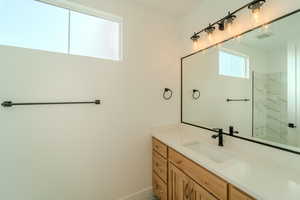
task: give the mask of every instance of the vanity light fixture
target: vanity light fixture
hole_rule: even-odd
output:
[[[231,34],[232,25],[235,19],[237,18],[236,13],[237,13],[247,8],[251,10],[254,15],[254,16],[256,19],[257,20],[259,12],[260,12],[262,7],[267,1],[268,0],[253,0],[253,1],[232,12],[228,12],[228,13],[226,16],[219,20],[213,23],[210,23],[208,27],[205,28],[198,32],[197,33],[196,31],[190,39],[194,42],[198,41],[200,38],[200,34],[204,32],[208,34],[208,39],[211,40],[211,36],[215,30],[216,29],[215,26],[218,26],[218,29],[221,31],[225,31],[223,30],[228,29],[228,32]]]
[[[237,16],[233,14],[232,15],[229,11],[228,14],[226,18],[226,24],[233,24],[233,23]]]
[[[215,31],[215,27],[210,24],[209,25],[204,31],[209,35],[211,34]]]
[[[255,14],[256,14],[260,12],[261,8],[266,2],[266,0],[256,0],[252,2],[248,5],[248,9],[250,9],[254,15]]]
[[[209,25],[204,31],[208,34],[208,38],[210,42],[212,39],[212,35],[216,28],[210,24]]]
[[[252,12],[255,22],[258,23],[259,21],[259,17],[261,10],[261,8],[265,2],[265,0],[257,0],[253,1],[250,5],[249,3],[248,10],[249,8]]]
[[[225,29],[225,20],[221,21],[219,24],[218,22],[219,29],[220,31],[224,31]]]
[[[197,33],[193,33],[195,34],[191,37],[191,39],[193,42],[197,42],[200,38],[200,37]]]
[[[232,34],[232,27],[233,23],[236,18],[236,15],[232,14],[229,12],[228,13],[228,14],[226,18],[226,27],[229,34]]]

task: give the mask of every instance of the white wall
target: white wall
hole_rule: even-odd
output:
[[[42,101],[87,100],[98,98],[104,101],[100,106],[90,105],[48,106],[0,108],[0,147],[0,176],[0,199],[16,200],[115,200],[151,186],[151,140],[149,128],[154,126],[177,123],[179,119],[179,58],[174,21],[163,15],[136,5],[121,1],[78,1],[86,5],[124,17],[124,62],[114,62],[85,57],[74,56],[10,47],[0,47],[1,70],[0,75],[0,101],[11,100],[18,102]],[[165,86],[174,89],[174,98],[168,102],[161,99],[162,91]]]

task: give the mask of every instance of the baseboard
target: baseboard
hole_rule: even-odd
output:
[[[152,188],[153,187],[150,187],[146,188],[142,190],[127,196],[120,199],[118,200],[151,200],[153,195]]]

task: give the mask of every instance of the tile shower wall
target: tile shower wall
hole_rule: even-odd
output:
[[[286,144],[288,143],[288,130],[287,126],[288,122],[287,109],[287,73],[283,72],[267,73],[258,73],[256,72],[253,74],[254,78],[254,96],[253,125],[253,131],[254,137],[279,143]]]

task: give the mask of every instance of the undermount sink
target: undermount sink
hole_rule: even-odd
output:
[[[183,146],[195,152],[200,154],[217,163],[223,163],[232,159],[233,158],[233,154],[229,152],[225,151],[219,147],[203,143],[197,142],[193,142],[195,143],[191,143],[184,145]]]

